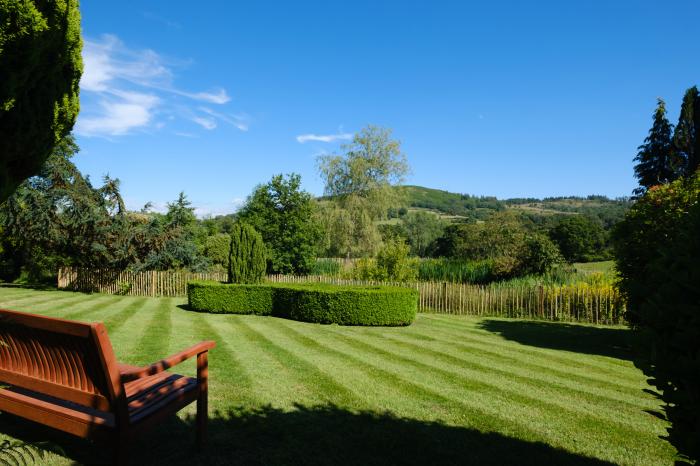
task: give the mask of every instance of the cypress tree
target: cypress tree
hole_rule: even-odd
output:
[[[696,95],[693,116],[694,128],[695,132],[694,133],[693,158],[689,159],[686,170],[686,176],[691,176],[695,174],[700,167],[700,135],[697,134],[700,130],[700,96]]]
[[[237,222],[232,228],[231,237],[231,243],[229,256],[228,279],[229,283],[257,283],[262,282],[266,269],[266,258],[265,247],[261,235],[251,226]]]
[[[695,149],[698,144],[697,137],[698,120],[700,116],[697,109],[700,105],[700,97],[697,86],[693,86],[687,90],[684,96],[682,104],[678,123],[675,129],[673,140],[675,148],[679,161],[677,168],[681,176],[690,176],[695,173],[700,162],[700,155]]]
[[[82,71],[80,15],[78,0],[43,1],[33,0],[0,0],[0,203],[7,199],[23,180],[37,173],[56,145],[71,131],[79,110],[79,82]]]
[[[674,169],[674,149],[671,137],[673,125],[667,120],[665,102],[660,97],[653,118],[653,125],[644,143],[638,147],[638,152],[634,160],[638,162],[634,167],[635,175],[639,182],[640,187],[634,190],[634,195],[642,195],[652,186],[669,183],[678,177]]]

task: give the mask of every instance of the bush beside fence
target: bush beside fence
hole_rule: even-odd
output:
[[[482,286],[476,285],[430,282],[406,283],[381,283],[322,276],[304,276],[272,275],[267,277],[267,282],[280,283],[320,283],[366,285],[386,284],[412,287],[419,291],[418,312],[553,320],[560,321],[585,322],[600,324],[615,324],[624,323],[625,303],[617,289],[607,284],[595,284],[579,283],[563,285],[500,285],[496,283]],[[187,272],[167,271],[153,271],[137,273],[65,268],[59,271],[58,288],[90,292],[100,292],[138,296],[162,296],[183,297],[187,295],[187,282],[194,280],[226,281],[226,273],[195,274]]]

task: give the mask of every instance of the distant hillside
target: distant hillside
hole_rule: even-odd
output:
[[[561,197],[540,199],[532,198],[521,198],[500,200],[492,196],[475,196],[416,186],[404,186],[400,188],[405,194],[409,208],[428,209],[444,215],[467,220],[474,219],[484,219],[494,212],[510,209],[522,211],[526,216],[537,217],[556,215],[584,214],[600,218],[607,228],[620,220],[631,204],[628,199],[610,199],[604,196],[593,195],[585,197]]]

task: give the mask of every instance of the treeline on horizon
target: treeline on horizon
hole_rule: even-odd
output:
[[[100,187],[82,175],[71,159],[79,149],[70,135],[59,144],[38,175],[28,179],[0,208],[0,280],[51,283],[62,266],[140,270],[184,269],[194,271],[225,270],[228,266],[229,236],[236,222],[248,223],[262,235],[267,249],[267,272],[303,275],[318,271],[317,257],[363,258],[353,278],[406,281],[421,278],[481,282],[547,273],[555,266],[568,262],[610,259],[609,229],[624,215],[625,202],[602,202],[601,198],[545,211],[519,209],[503,201],[402,185],[409,164],[389,129],[367,126],[339,153],[318,158],[319,173],[327,186],[323,197],[316,198],[302,188],[299,174],[279,175],[257,186],[237,214],[199,219],[184,193],[168,205],[165,213],[154,212],[149,204],[137,212],[126,210],[118,181],[105,176]],[[479,215],[459,216],[444,207],[457,197],[466,211],[473,201]],[[445,264],[421,267],[415,258],[437,258]],[[426,199],[433,200],[428,212],[415,207]]]

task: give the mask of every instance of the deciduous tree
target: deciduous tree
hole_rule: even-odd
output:
[[[256,187],[246,204],[238,213],[238,219],[254,227],[262,236],[268,250],[268,272],[292,274],[306,274],[310,272],[315,261],[317,248],[321,235],[320,226],[314,214],[315,206],[311,194],[301,189],[301,177],[297,174],[291,174],[286,177],[280,174],[272,178],[270,182]]]
[[[400,193],[391,186],[401,183],[409,170],[405,155],[401,151],[400,142],[391,138],[391,130],[375,126],[368,126],[355,135],[350,143],[342,146],[343,155],[323,155],[318,158],[318,167],[325,184],[325,193],[339,208],[328,208],[327,228],[330,228],[337,244],[342,244],[342,254],[348,256],[362,256],[373,255],[381,245],[380,236],[376,221],[386,217],[389,208],[400,205]]]

